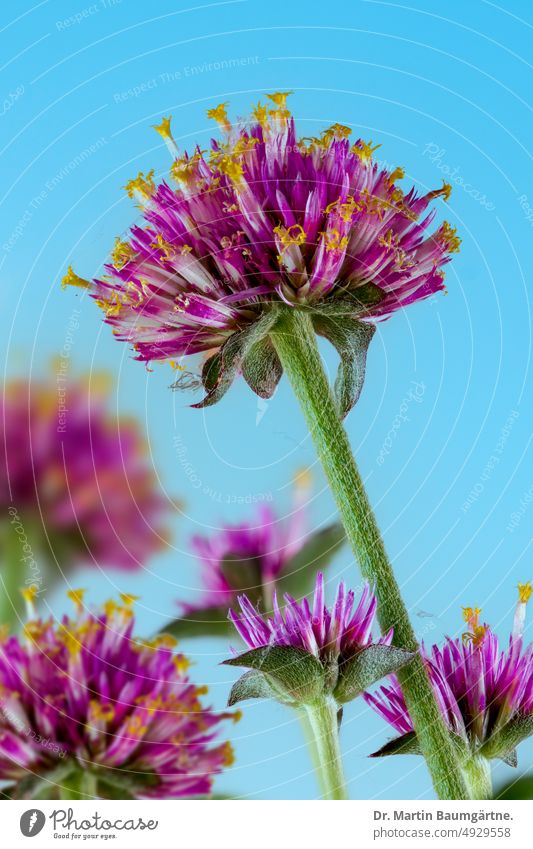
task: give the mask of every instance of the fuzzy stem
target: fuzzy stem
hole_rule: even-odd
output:
[[[310,746],[316,768],[323,799],[332,800],[346,800],[347,796],[339,742],[337,713],[338,715],[338,706],[332,696],[326,696],[319,701],[304,707],[313,742]]]
[[[478,800],[487,800],[493,798],[492,782],[490,761],[480,755],[471,757],[464,765],[463,770],[468,787],[470,791],[470,798]]]
[[[375,588],[378,601],[378,616],[383,632],[394,627],[394,644],[409,651],[418,651],[418,643],[390,563],[344,428],[340,420],[322,363],[309,313],[300,309],[287,307],[280,310],[280,318],[271,333],[271,339],[301,407],[340,513],[348,539],[364,576]],[[398,673],[409,711],[438,796],[444,799],[468,799],[469,795],[453,745],[438,706],[422,658],[418,655]]]

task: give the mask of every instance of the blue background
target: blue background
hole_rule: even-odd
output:
[[[202,4],[169,2],[49,2],[12,4],[2,12],[0,303],[0,343],[8,374],[42,374],[62,348],[73,308],[82,311],[72,350],[72,374],[106,367],[116,375],[116,408],[138,415],[147,429],[154,464],[165,492],[185,499],[184,512],[174,514],[175,543],[137,575],[91,571],[75,578],[97,602],[120,589],[138,593],[139,631],[152,632],[176,613],[176,599],[192,598],[199,581],[197,564],[186,549],[190,534],[251,513],[245,498],[270,494],[280,513],[289,511],[291,476],[299,466],[313,467],[314,491],[309,507],[314,526],[331,521],[335,512],[298,409],[284,380],[273,401],[263,405],[240,381],[219,406],[201,413],[189,408],[190,397],[167,390],[173,374],[161,364],[148,373],[110,333],[94,304],[76,290],[61,291],[58,284],[70,261],[82,277],[97,274],[114,240],[138,214],[120,187],[141,169],[164,175],[170,165],[167,150],[150,126],[171,112],[179,146],[206,145],[213,128],[205,109],[230,99],[232,115],[245,114],[264,92],[293,89],[290,105],[305,136],[337,121],[354,127],[354,135],[382,143],[376,158],[406,167],[406,181],[422,190],[440,186],[447,169],[464,182],[439,209],[458,229],[464,244],[447,271],[448,295],[418,304],[380,326],[371,350],[363,398],[348,420],[348,429],[419,637],[431,642],[461,631],[460,605],[476,604],[505,640],[510,630],[517,581],[533,577],[530,552],[533,506],[521,501],[531,489],[531,315],[529,299],[532,225],[523,204],[533,202],[529,140],[531,133],[531,9],[527,0],[509,0],[504,7],[488,2],[350,2],[330,4],[250,0]],[[251,703],[232,733],[237,755],[236,766],[217,781],[217,789],[251,798],[311,798],[317,792],[299,730],[289,710],[270,703]],[[359,700],[346,709],[341,739],[353,798],[432,797],[425,765],[417,757],[370,761],[365,756],[390,737],[390,729]],[[182,644],[193,658],[192,676],[210,684],[213,704],[222,708],[234,673],[217,665],[229,651],[224,643],[205,640]],[[360,582],[348,550],[338,555],[328,577]],[[394,423],[414,380],[423,385],[421,401],[408,401],[407,422]],[[45,600],[57,614],[66,606],[63,591]],[[532,764],[532,742],[521,748],[521,767]],[[391,445],[382,463],[377,460],[391,430]],[[510,417],[511,425],[497,454],[496,448]],[[178,457],[177,445],[186,447],[186,463]],[[329,370],[335,367],[334,357],[325,350]],[[498,779],[512,773],[498,764]],[[67,27],[66,18],[82,15]]]

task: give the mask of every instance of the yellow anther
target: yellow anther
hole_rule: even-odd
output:
[[[533,592],[533,587],[530,580],[525,583],[519,583],[518,585],[519,601],[524,604],[527,604],[530,599]]]
[[[133,716],[128,724],[127,732],[134,736],[139,737],[143,736],[147,730],[147,726],[143,725],[143,723],[140,715],[137,714]]]
[[[343,203],[340,198],[339,198],[327,206],[324,211],[327,214],[336,211],[345,222],[349,222],[351,219],[354,212],[358,210],[358,205],[353,196],[349,195]]]
[[[141,202],[151,197],[156,189],[155,183],[153,178],[154,174],[154,169],[151,169],[145,176],[143,172],[139,172],[138,176],[127,183],[124,188],[130,198],[135,199]]]
[[[346,236],[341,237],[339,230],[334,228],[329,231],[319,233],[324,237],[325,243],[326,251],[339,250],[346,250],[348,243],[348,237]]]
[[[221,747],[223,758],[223,764],[228,767],[232,766],[235,760],[234,756],[234,752],[232,747],[228,740]]]
[[[252,112],[252,115],[259,124],[264,127],[268,122],[268,110],[267,106],[260,103],[259,102]]]
[[[91,700],[90,705],[92,712],[92,716],[94,720],[100,720],[108,722],[113,720],[115,716],[115,707],[110,703],[101,703],[95,700]]]
[[[61,287],[65,288],[68,286],[87,289],[91,287],[91,282],[76,275],[71,265],[69,265],[67,270],[67,274],[63,278],[61,283]]]
[[[289,91],[287,92],[276,92],[272,94],[268,94],[266,95],[278,108],[282,110],[286,109],[286,101],[288,97],[294,92]]]
[[[160,134],[163,139],[172,139],[171,124],[171,120],[172,116],[167,117],[163,117],[159,125],[153,125],[153,128]]]
[[[172,369],[182,371],[186,370],[184,369],[186,368],[179,363],[173,360],[168,360],[168,362]]]
[[[122,601],[127,607],[131,607],[134,603],[140,599],[140,596],[134,595],[132,594],[120,593],[120,597]]]
[[[470,624],[473,622],[477,624],[479,620],[479,616],[482,612],[480,608],[463,607],[463,617],[464,621]]]
[[[71,590],[67,592],[67,596],[75,605],[79,612],[83,609],[83,601],[86,590],[84,589],[78,589],[76,590]]]
[[[294,224],[287,228],[280,224],[274,228],[273,232],[278,235],[284,249],[285,249],[292,245],[304,245],[306,238],[306,234],[302,226],[298,224]]]
[[[115,245],[111,255],[112,261],[115,268],[119,270],[125,266],[135,256],[135,252],[132,246],[127,242],[123,241],[117,236],[115,240]]]
[[[437,237],[450,253],[458,252],[460,249],[461,240],[457,235],[456,228],[451,226],[448,222],[444,221],[437,233]]]
[[[351,152],[357,155],[361,161],[365,162],[369,162],[371,159],[374,151],[378,149],[381,145],[380,144],[372,145],[372,140],[365,142],[362,140],[358,140],[351,149]]]
[[[243,168],[241,162],[237,159],[227,155],[222,155],[216,163],[216,166],[220,172],[228,177],[233,182],[239,182],[243,176]]]
[[[443,197],[445,201],[448,201],[452,191],[452,186],[449,184],[443,181],[443,186],[439,189],[431,191],[427,194],[428,199],[433,199],[439,197]]]
[[[117,292],[113,292],[109,298],[101,298],[96,300],[96,304],[105,311],[107,317],[111,317],[119,315],[124,304]]]
[[[190,661],[184,654],[178,654],[173,657],[173,662],[176,669],[179,673],[185,673],[189,669],[190,665]]]
[[[175,255],[176,251],[173,245],[163,238],[162,234],[157,234],[157,235],[154,241],[150,243],[150,247],[161,250],[163,255],[158,258],[162,261],[168,261],[172,259]]]
[[[218,106],[207,111],[207,117],[214,120],[228,133],[231,129],[231,124],[228,117],[227,110],[227,102],[225,102],[218,105]]]
[[[73,657],[77,656],[81,649],[81,642],[78,637],[78,632],[68,629],[66,625],[63,624],[58,627],[58,634],[62,639],[65,646],[69,654]]]
[[[351,128],[339,123],[336,123],[322,132],[321,142],[326,145],[329,145],[332,140],[342,140],[348,137],[352,132]]]
[[[20,589],[21,593],[25,601],[29,604],[33,604],[39,592],[39,587],[35,584],[33,584],[28,587]]]
[[[388,180],[390,185],[394,184],[397,180],[405,178],[405,171],[402,167],[398,167],[393,170],[389,176]]]

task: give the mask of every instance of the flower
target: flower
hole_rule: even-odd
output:
[[[324,691],[332,694],[340,704],[353,699],[366,688],[365,680],[375,681],[412,659],[412,654],[391,646],[393,634],[392,630],[374,643],[371,633],[377,606],[376,597],[366,582],[359,601],[354,610],[355,594],[352,590],[346,591],[344,583],[340,582],[333,607],[329,609],[325,603],[323,574],[318,572],[312,603],[305,598],[300,603],[286,593],[284,610],[280,609],[276,595],[273,600],[274,614],[269,618],[262,616],[245,595],[239,598],[241,615],[230,611],[229,616],[240,636],[251,650],[225,662],[230,665],[248,666],[274,681],[273,689],[280,700],[290,703],[315,701]],[[230,704],[238,700],[230,697]]]
[[[184,616],[171,624],[171,632],[176,636],[205,636],[206,628],[213,634],[221,636],[233,630],[228,618],[228,608],[237,606],[239,595],[244,594],[264,610],[271,611],[273,591],[291,590],[294,594],[303,595],[313,585],[317,566],[327,566],[345,540],[343,527],[337,522],[309,534],[306,505],[310,490],[311,476],[306,469],[295,473],[292,509],[286,517],[280,517],[271,505],[263,504],[258,507],[253,518],[230,524],[223,524],[221,528],[209,536],[198,534],[192,537],[190,547],[200,560],[202,585],[199,598],[191,603],[179,602]]]
[[[128,569],[139,567],[145,559],[164,544],[165,529],[163,522],[168,504],[157,488],[157,480],[148,463],[145,439],[137,423],[129,418],[113,416],[109,409],[109,380],[93,375],[88,386],[81,380],[66,383],[66,379],[16,380],[8,383],[2,402],[0,429],[3,444],[0,463],[0,487],[2,494],[2,511],[10,516],[7,533],[23,535],[30,547],[44,545],[45,536],[61,568],[83,562],[101,564]]]
[[[523,647],[523,632],[525,607],[532,591],[531,583],[519,585],[519,597],[515,618],[515,626],[511,635],[508,649],[500,649],[498,639],[489,626],[480,622],[479,617],[481,612],[480,608],[464,608],[463,614],[468,627],[461,639],[447,638],[442,649],[435,645],[425,658],[432,685],[443,716],[465,760],[478,756],[488,759],[499,757],[516,766],[515,746],[533,731],[533,644]],[[364,698],[371,707],[400,733],[400,737],[385,745],[376,755],[418,752],[413,726],[398,679],[394,677],[375,694],[366,693]]]
[[[350,128],[336,123],[317,138],[299,138],[286,103],[288,91],[268,95],[270,106],[258,104],[249,120],[232,125],[224,103],[207,112],[219,124],[223,138],[211,140],[211,150],[179,154],[167,117],[157,128],[175,158],[170,172],[176,185],[156,184],[153,170],[128,182],[126,192],[139,203],[144,220],[124,239],[118,239],[103,278],[91,282],[79,277],[70,268],[63,283],[87,288],[102,309],[117,338],[132,344],[139,360],[177,360],[186,355],[211,351],[211,374],[204,370],[203,382],[209,397],[202,403],[213,403],[225,392],[235,372],[241,371],[254,390],[266,398],[272,394],[281,374],[281,364],[268,341],[264,342],[260,359],[266,364],[259,377],[252,366],[253,346],[267,338],[276,316],[276,304],[311,310],[316,331],[340,346],[332,321],[344,320],[348,328],[359,320],[371,324],[444,288],[442,268],[461,244],[454,229],[446,221],[431,235],[427,233],[436,211],[427,211],[431,202],[440,196],[449,199],[449,184],[420,196],[413,187],[404,193],[397,182],[405,176],[401,167],[391,171],[372,160],[377,145],[359,139],[349,142]],[[212,359],[222,349],[223,359]]]
[[[207,688],[195,686],[186,675],[187,659],[173,651],[174,641],[165,634],[149,642],[134,638],[133,596],[121,595],[122,603],[108,602],[100,613],[92,613],[83,608],[83,590],[68,593],[76,605],[76,616],[66,616],[60,621],[35,619],[26,623],[25,640],[3,635],[0,644],[0,780],[12,782],[9,793],[16,798],[27,798],[44,789],[51,797],[72,783],[80,771],[91,776],[96,797],[117,798],[173,798],[209,794],[213,778],[233,761],[230,743],[214,743],[220,725],[230,714],[217,714],[201,703]],[[31,608],[32,591],[27,589],[26,596]]]

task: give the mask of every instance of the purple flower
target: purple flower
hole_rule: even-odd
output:
[[[425,655],[429,675],[443,716],[462,752],[487,758],[499,757],[516,766],[515,746],[533,731],[533,645],[524,646],[522,637],[525,607],[532,591],[530,582],[519,585],[519,598],[513,631],[507,649],[500,649],[498,639],[489,626],[479,622],[480,608],[464,608],[464,617],[469,627],[460,639],[447,638],[443,647],[433,646],[431,652]],[[381,755],[406,752],[418,752],[412,721],[398,680],[394,677],[375,694],[366,693],[364,697],[369,705],[400,733],[400,737],[387,744],[376,754]]]
[[[178,360],[189,353],[225,351],[222,362],[211,359],[212,372],[203,376],[210,403],[219,399],[239,369],[255,391],[268,398],[282,373],[277,355],[266,342],[260,356],[267,365],[259,378],[242,349],[236,361],[235,343],[227,345],[234,335],[244,344],[243,334],[256,324],[249,346],[265,338],[274,320],[276,303],[311,309],[316,331],[336,342],[330,323],[333,316],[373,323],[444,288],[442,268],[460,245],[454,229],[446,222],[427,235],[436,210],[428,211],[431,201],[440,196],[448,198],[451,186],[420,195],[412,188],[405,192],[398,186],[405,173],[400,168],[390,171],[374,162],[372,142],[349,141],[350,128],[335,123],[317,138],[298,138],[294,121],[286,105],[287,92],[269,95],[270,106],[258,105],[249,120],[231,125],[224,103],[207,113],[221,126],[222,138],[211,140],[211,150],[179,154],[166,117],[156,129],[164,138],[174,158],[171,173],[176,185],[154,182],[153,171],[139,175],[126,186],[129,195],[138,200],[145,221],[133,227],[127,241],[118,239],[104,278],[91,282],[79,278],[70,268],[64,283],[88,288],[102,309],[117,338],[133,345],[139,360]]]
[[[352,590],[346,591],[344,583],[340,582],[333,607],[329,609],[325,603],[323,573],[318,573],[316,580],[316,585],[312,604],[305,597],[300,603],[287,594],[285,608],[281,610],[274,593],[274,615],[270,618],[263,617],[254,607],[246,596],[239,597],[241,616],[229,611],[231,620],[245,643],[252,649],[268,646],[289,646],[302,649],[326,663],[340,658],[347,659],[372,643],[371,630],[375,619],[377,604],[375,596],[366,582],[358,605],[354,608],[355,594]],[[392,629],[386,636],[379,640],[379,644],[389,645],[392,638]]]
[[[199,700],[206,690],[191,683],[186,674],[187,659],[171,650],[175,642],[165,634],[152,641],[140,641],[133,636],[134,621],[131,606],[135,597],[122,596],[122,606],[109,601],[98,615],[83,610],[82,590],[69,593],[76,604],[76,615],[57,622],[39,619],[27,622],[24,640],[3,635],[0,644],[0,780],[12,782],[9,792],[16,798],[27,798],[43,790],[52,798],[81,771],[94,779],[94,795],[107,798],[157,798],[177,798],[209,794],[213,777],[233,761],[230,743],[215,743],[220,723],[231,714],[216,714]],[[26,591],[31,605],[32,591]]]
[[[156,477],[149,465],[146,441],[136,422],[127,417],[117,418],[110,411],[109,380],[99,381],[93,376],[90,383],[46,379],[30,381],[18,380],[8,383],[2,402],[0,425],[2,448],[0,455],[0,489],[2,493],[2,511],[10,516],[7,532],[13,537],[16,533],[37,551],[47,538],[62,568],[84,562],[130,569],[140,567],[150,555],[164,545],[166,533],[164,523],[169,505],[158,489]]]
[[[272,611],[273,593],[290,590],[297,595],[305,593],[314,582],[317,567],[327,567],[346,538],[342,526],[336,523],[309,533],[306,505],[309,495],[311,476],[306,469],[295,474],[292,507],[286,518],[279,516],[269,504],[259,506],[253,519],[225,525],[210,536],[196,535],[191,539],[191,549],[200,559],[202,587],[199,598],[192,603],[179,602],[184,615],[171,624],[170,629],[175,636],[205,636],[206,630],[221,637],[234,629],[228,619],[228,608],[237,606],[239,596],[244,594],[264,611]]]
[[[377,641],[373,641],[371,632],[376,613],[377,600],[367,583],[356,606],[354,591],[345,589],[343,581],[339,585],[332,609],[325,604],[323,574],[318,573],[312,602],[305,598],[300,602],[285,594],[285,609],[280,609],[277,598],[274,593],[274,615],[268,618],[260,614],[246,596],[239,597],[241,614],[229,613],[231,620],[242,639],[251,650],[226,662],[230,665],[246,666],[274,679],[274,691],[280,684],[285,688],[288,702],[312,701],[325,691],[333,694],[339,704],[353,699],[365,689],[364,681],[375,681],[412,659],[412,654],[391,646],[392,630]],[[276,696],[283,702],[283,693]],[[230,698],[230,704],[239,699]]]

